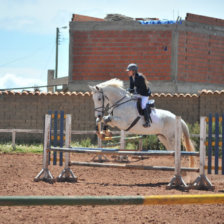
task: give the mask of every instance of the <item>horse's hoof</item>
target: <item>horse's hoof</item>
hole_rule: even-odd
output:
[[[110,130],[106,130],[105,132],[105,136],[108,137],[112,137],[112,134]]]
[[[104,123],[107,123],[112,121],[111,117],[109,116],[103,118]]]
[[[100,132],[96,132],[97,136],[102,140],[105,138],[105,134],[102,132],[98,133]]]
[[[105,134],[102,130],[99,135],[99,137],[102,141],[105,137]]]

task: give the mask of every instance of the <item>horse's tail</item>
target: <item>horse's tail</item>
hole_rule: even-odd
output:
[[[184,120],[181,120],[182,128],[183,137],[182,141],[183,139],[183,144],[187,152],[188,151],[195,151],[195,148],[190,138],[190,135],[188,127]],[[191,156],[190,157],[190,167],[194,167],[195,163],[195,158]]]

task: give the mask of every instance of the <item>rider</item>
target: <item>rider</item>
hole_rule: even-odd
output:
[[[150,125],[150,115],[151,109],[149,104],[148,103],[148,99],[150,95],[151,97],[151,91],[149,87],[148,86],[148,82],[146,78],[143,74],[138,73],[138,68],[137,64],[132,63],[130,64],[129,64],[126,70],[128,72],[130,83],[130,87],[129,91],[130,93],[134,93],[136,90],[136,93],[140,95],[141,99],[141,106],[143,110],[144,114],[145,124],[142,125],[145,127],[149,127]]]

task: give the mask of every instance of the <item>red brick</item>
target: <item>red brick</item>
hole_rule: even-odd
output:
[[[73,14],[72,19],[72,21],[104,21],[104,19],[97,18],[93,17],[86,16],[77,14]]]
[[[187,21],[196,22],[208,24],[213,25],[220,26],[224,26],[224,20],[210,17],[197,15],[189,13],[187,13],[186,18]]]
[[[94,31],[84,31],[72,33],[71,43],[73,44],[72,58],[74,67],[73,71],[73,79],[76,80],[86,79],[101,80],[107,79],[115,74],[127,80],[124,70],[127,65],[132,62],[138,63],[141,71],[152,80],[171,80],[171,44],[172,33],[169,31],[148,31],[144,30],[133,33],[133,31],[110,31],[104,30],[98,31]],[[207,82],[207,78],[214,80],[222,80],[215,72],[222,72],[224,39],[211,35],[180,31],[179,35],[178,66],[178,72],[180,72],[180,79],[191,80],[197,80],[197,82]],[[168,51],[163,51],[166,45]],[[202,78],[197,78],[201,76]]]

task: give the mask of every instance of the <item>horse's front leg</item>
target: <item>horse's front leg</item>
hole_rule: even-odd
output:
[[[103,119],[103,123],[104,121],[105,125],[108,125],[112,127],[118,127],[119,129],[123,129],[123,125],[125,128],[125,124],[123,119],[120,118],[122,117],[109,115],[108,116],[104,116]]]
[[[102,120],[103,120],[103,121],[106,125],[110,125],[111,126],[112,121],[113,123],[113,116],[111,115],[106,115],[108,116],[104,116]]]
[[[107,137],[112,137],[112,133],[111,132],[108,128],[108,126],[106,122],[105,123],[104,119],[100,120],[102,119],[98,118],[96,120],[96,133],[100,139],[104,140],[106,136]]]
[[[113,127],[111,123],[112,119],[112,116],[110,115],[106,116],[104,116],[102,120],[104,124],[103,128],[103,132],[106,137],[112,137],[112,134],[110,130],[109,129],[108,125],[112,126]]]
[[[104,116],[102,120],[105,125],[109,125],[109,126],[113,127],[117,126],[118,123],[122,121],[119,117],[110,115],[106,116]]]

